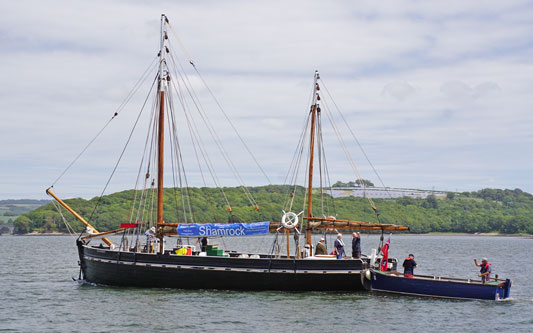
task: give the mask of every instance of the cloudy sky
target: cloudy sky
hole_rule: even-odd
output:
[[[387,186],[458,191],[470,191],[485,188],[519,188],[533,193],[533,131],[533,4],[528,1],[196,1],[36,1],[0,1],[0,137],[1,141],[0,198],[46,198],[45,190],[108,120],[157,53],[160,15],[165,13],[205,79],[274,184],[282,183],[292,157],[303,119],[308,111],[308,98],[314,71],[318,69],[328,88]],[[136,113],[124,111],[55,187],[62,197],[92,197],[100,193],[121,150]],[[247,185],[262,185],[268,183],[244,151],[236,149],[232,153]],[[134,187],[136,160],[125,159],[123,169],[126,176],[114,178],[109,188],[111,192]],[[354,178],[349,169],[333,168],[332,180],[348,181]],[[356,158],[363,177],[378,182],[363,158]],[[335,165],[337,157],[334,148],[328,164]]]

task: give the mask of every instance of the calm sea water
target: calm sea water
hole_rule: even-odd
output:
[[[71,277],[78,275],[77,256],[74,240],[68,236],[0,236],[0,331],[31,332],[60,332],[215,331],[243,332],[260,331],[286,332],[295,331],[398,331],[529,332],[533,331],[532,239],[505,237],[433,236],[401,236],[391,238],[391,255],[402,259],[410,252],[414,253],[420,268],[415,271],[419,274],[434,274],[462,277],[475,277],[478,270],[472,263],[472,258],[486,256],[493,265],[494,273],[513,279],[512,298],[504,301],[460,301],[391,296],[379,296],[366,293],[323,293],[245,292],[200,290],[195,291],[125,288],[89,285],[73,281]],[[226,239],[222,245],[253,251],[258,250],[268,251],[272,238],[249,238],[236,243],[234,239]],[[368,253],[377,246],[378,236],[363,236],[363,253]]]

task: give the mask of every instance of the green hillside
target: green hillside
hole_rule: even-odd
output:
[[[431,195],[426,199],[414,199],[406,197],[395,199],[373,199],[380,212],[381,222],[408,225],[413,233],[440,232],[484,233],[493,232],[512,234],[533,234],[533,196],[518,189],[512,190],[484,189],[476,192],[448,193],[446,198],[440,200]],[[250,204],[241,188],[224,188],[224,192],[233,209],[229,214],[220,189],[208,188],[189,188],[189,196],[194,216],[195,222],[262,221],[279,221],[287,193],[287,186],[272,185],[249,188],[260,208],[258,213]],[[118,228],[121,223],[129,221],[132,210],[131,201],[135,193],[130,190],[107,195],[103,197],[98,208],[92,213],[98,200],[71,199],[65,201],[98,229],[102,231]],[[60,215],[52,204],[47,204],[15,219],[15,233],[67,231]],[[329,197],[324,203],[324,215],[335,215],[340,219],[348,219],[371,222],[377,222],[376,216],[366,199],[352,197],[333,199]],[[183,216],[175,206],[181,207],[181,197],[175,189],[165,188],[164,219],[168,222],[183,222]],[[298,188],[293,211],[298,212],[303,209],[302,194],[304,188]],[[82,224],[74,219],[68,212],[63,211],[63,215],[78,232],[83,229]],[[317,195],[313,202],[315,215],[320,215],[322,205]],[[211,204],[206,203],[206,197],[210,199]]]
[[[0,224],[11,224],[16,218],[37,208],[50,202],[49,200],[14,199],[10,199],[8,200],[0,200]]]

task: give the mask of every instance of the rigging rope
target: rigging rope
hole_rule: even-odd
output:
[[[311,112],[307,112],[307,116],[304,120],[298,143],[296,147],[295,151],[288,170],[284,180],[284,184],[288,184],[292,185],[292,193],[291,190],[291,186],[287,186],[286,200],[285,198],[284,210],[291,211],[296,195],[297,184],[302,161],[303,152],[306,147],[306,140],[309,127],[310,123]],[[308,105],[313,105],[315,97],[314,93],[315,85],[314,81],[308,98]],[[304,208],[305,206],[305,200],[304,202]],[[304,180],[305,185],[306,180]]]
[[[190,220],[192,223],[194,220],[192,207],[190,201],[188,180],[185,172],[185,168],[181,151],[180,144],[177,138],[175,138],[175,149],[177,149],[176,154],[178,166],[179,183],[182,201],[182,207],[184,214],[184,222],[186,223],[188,222],[187,215],[187,206],[189,210]]]
[[[320,170],[320,184],[322,211],[322,216],[326,218],[326,215],[330,216],[329,203],[329,197],[330,195],[332,203],[333,209],[333,216],[337,216],[335,208],[334,199],[331,190],[331,181],[329,175],[329,171],[326,156],[324,139],[322,126],[322,118],[321,116],[317,119],[319,120],[318,145],[319,160]],[[325,187],[330,191],[329,196],[325,194],[323,183],[323,178],[322,173],[324,173],[324,177]],[[326,209],[324,213],[324,198],[326,202]]]
[[[307,139],[307,130],[309,126],[309,120],[310,114],[308,114],[303,130],[301,135],[299,144],[296,149],[297,149],[291,162],[291,166],[287,175],[286,178],[288,178],[293,162],[294,164],[294,169],[290,184],[292,185],[292,192],[290,192],[291,188],[288,187],[285,201],[290,203],[284,207],[287,211],[292,211],[292,207],[294,203],[297,188],[297,184],[299,173],[303,159],[302,158],[304,151],[306,147],[305,142],[306,137]]]
[[[133,221],[133,215],[137,200],[138,186],[142,171],[145,158],[146,156],[148,162],[146,167],[146,171],[143,175],[144,177],[143,186],[139,200],[139,205],[137,211],[136,219],[138,222],[141,218],[141,207],[144,197],[147,186],[147,182],[149,181],[150,167],[152,162],[150,159],[154,145],[154,136],[149,134],[155,132],[156,124],[156,103],[154,102],[152,106],[152,117],[151,117],[148,125],[148,129],[152,128],[152,131],[148,130],[145,142],[143,153],[139,167],[136,181],[134,189],[134,196],[130,218],[130,223],[134,222]],[[148,145],[149,146],[148,155],[147,153]]]
[[[77,233],[72,226],[71,227],[67,220],[62,213],[61,207],[57,201],[53,200],[52,201],[54,207],[55,207],[59,214],[62,219],[63,223],[65,224],[66,228],[69,233],[70,236],[74,238],[78,238],[76,236]]]
[[[347,159],[355,174],[358,179],[362,179],[358,170],[351,156],[339,130],[326,103],[324,105],[326,110],[326,114],[331,123],[335,133],[339,141]],[[371,205],[372,208],[375,212],[379,220],[379,214],[375,205],[371,197],[366,195],[367,199]],[[366,187],[363,182],[363,191],[366,193]]]
[[[118,115],[124,108],[131,99],[133,97],[140,87],[142,82],[146,79],[147,74],[154,64],[156,57],[144,72],[132,88],[126,97],[119,106],[118,106],[113,115],[82,150],[66,168],[59,176],[55,179],[50,187],[53,187],[64,175],[77,161],[85,152],[89,147],[102,133],[107,127]]]
[[[89,220],[91,220],[102,199],[103,196],[120,162],[131,139],[136,127],[143,112],[146,104],[157,79],[159,75],[156,75],[153,82],[147,97],[146,98],[137,117],[133,127],[130,133],[121,153],[105,186],[101,193],[97,203],[91,213]]]
[[[389,191],[387,186],[385,185],[383,181],[373,164],[370,160],[366,152],[363,148],[352,129],[349,125],[346,119],[342,113],[341,112],[335,101],[328,90],[326,85],[322,79],[321,81],[322,85],[325,89],[325,90],[332,102],[339,115],[340,115],[342,119],[352,136],[355,142],[356,142],[365,158],[371,167],[383,187],[392,199],[392,196]]]
[[[345,143],[341,133],[333,118],[329,109],[326,102],[324,102],[325,110],[326,110],[326,114],[330,122],[340,144],[341,148],[342,148],[347,159],[351,167],[357,178],[358,179],[362,179],[353,159]],[[363,183],[363,188],[366,193],[366,189]]]
[[[174,66],[176,72],[183,83],[186,90],[201,118],[218,148],[221,154],[232,172],[236,180],[238,180],[241,188],[253,207],[258,211],[258,205],[250,191],[246,187],[243,180],[222,143],[222,141],[216,132],[195,92],[187,75],[182,75],[183,69],[180,62],[175,60],[173,51],[170,55],[171,62]],[[212,175],[213,180],[217,187],[221,188],[220,184],[217,179],[213,166],[206,152],[205,148],[202,148],[201,151],[209,171]],[[201,139],[201,136],[197,134],[196,137],[201,147],[205,147]],[[194,128],[198,134],[198,128],[191,114],[191,121],[194,125]],[[185,104],[183,104],[184,99],[183,97],[179,100],[182,102],[184,110],[186,109]],[[182,71],[177,70],[178,64]],[[227,199],[222,189],[223,196]],[[229,202],[228,203],[228,207],[230,207]],[[177,55],[175,57],[179,59]]]
[[[257,160],[252,152],[246,143],[243,139],[235,126],[216,97],[196,66],[192,59],[189,55],[178,36],[178,34],[174,31],[173,26],[169,24],[170,28],[173,33],[173,37],[178,41],[178,43],[182,48],[190,64],[194,69],[200,79],[224,116],[247,151],[269,184],[272,184],[268,176]]]
[[[323,183],[323,174],[322,163],[323,145],[322,138],[321,117],[321,113],[317,112],[317,138],[317,149],[318,153],[319,171],[319,180],[321,211],[321,216],[325,217],[324,212],[324,206]]]
[[[200,161],[200,154],[204,158],[204,162],[206,162],[207,168],[216,184],[216,177],[213,173],[210,167],[210,163],[206,159],[206,155],[204,151],[204,146],[195,123],[191,116],[188,114],[184,99],[183,98],[179,98],[182,106],[191,138],[191,141],[195,155],[200,174],[205,188],[207,188],[207,182],[206,182],[201,162]],[[208,198],[208,202],[213,213],[215,217],[213,204],[210,198],[209,193],[206,194]],[[177,89],[174,85],[174,89],[179,97],[181,96],[177,90]],[[229,207],[229,203],[224,193],[224,197]],[[173,112],[173,108],[169,111]]]
[[[175,156],[176,144],[175,140],[170,140],[171,150],[170,148],[171,155],[172,177],[174,188],[173,186],[174,201],[176,212],[176,221],[178,224],[180,219],[179,215],[178,194],[177,187],[176,176],[179,172],[179,168],[178,171],[175,165],[179,163],[177,156]],[[173,119],[169,119],[168,124],[169,122],[169,128],[173,129],[175,134],[177,130],[173,121]],[[184,213],[185,216],[185,210]]]
[[[332,209],[334,213],[335,218],[337,215],[335,204],[335,199],[333,196],[332,189],[331,191],[332,185],[331,186],[332,183],[329,174],[329,170],[326,158],[324,157],[324,165],[326,177],[327,182],[326,187],[329,191],[329,195],[331,198]],[[329,198],[330,197],[326,196],[326,208],[328,212],[328,215],[330,215],[329,212]]]

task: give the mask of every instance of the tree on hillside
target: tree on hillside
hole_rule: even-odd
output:
[[[363,186],[363,185],[367,187],[374,187],[374,185],[370,180],[364,179],[358,179],[354,182],[359,186]]]
[[[32,221],[27,217],[23,215],[23,216],[18,217],[14,222],[14,229],[13,233],[16,234],[23,234],[28,233],[32,231],[31,225]]]
[[[421,206],[425,208],[430,208],[437,209],[438,207],[438,203],[436,197],[433,195],[428,195],[426,199],[422,202]]]
[[[348,185],[340,181],[338,181],[331,186],[333,187],[345,187]]]
[[[405,196],[403,197],[397,198],[396,201],[397,203],[402,205],[404,206],[411,205],[415,205],[417,204],[417,200],[414,200],[416,199],[409,197]]]
[[[358,179],[355,181],[350,181],[346,183],[339,181],[338,181],[331,186],[333,187],[354,187],[359,186],[374,187],[374,185],[370,180],[364,179]]]

